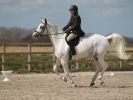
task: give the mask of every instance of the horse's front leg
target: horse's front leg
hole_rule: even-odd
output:
[[[60,78],[62,79],[62,77],[59,73],[58,70],[58,68],[61,64],[61,62],[59,58],[57,58],[56,61],[55,66],[54,64],[53,70],[59,77]]]
[[[74,81],[71,76],[69,72],[68,65],[68,60],[61,60],[62,65],[65,73],[64,81],[66,82],[67,81],[67,77],[70,79],[73,86],[76,87],[78,85],[75,85]]]

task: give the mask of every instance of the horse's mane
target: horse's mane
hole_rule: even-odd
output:
[[[50,21],[47,21],[47,22],[50,26],[57,27],[59,27]]]
[[[57,36],[64,38],[66,35],[63,31],[62,28],[56,25],[50,21],[47,21],[48,24],[56,29],[57,29]],[[58,35],[58,33],[59,33],[59,34]],[[62,33],[62,34],[61,35],[61,33]]]

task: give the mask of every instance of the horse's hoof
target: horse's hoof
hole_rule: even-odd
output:
[[[90,83],[90,87],[94,86],[95,85],[94,81],[93,83]]]
[[[65,77],[62,78],[64,82],[67,82],[67,78]]]

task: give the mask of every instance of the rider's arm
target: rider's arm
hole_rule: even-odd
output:
[[[77,29],[80,24],[80,17],[78,16],[76,16],[74,23],[71,27],[65,30],[66,34],[67,33],[76,29]]]
[[[68,23],[63,29],[64,31],[71,26],[72,21],[72,17],[71,17]]]

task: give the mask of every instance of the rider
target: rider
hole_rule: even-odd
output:
[[[79,15],[78,14],[78,7],[76,5],[72,5],[69,10],[71,12],[71,16],[69,22],[68,23],[63,29],[64,32],[67,33],[66,38],[67,43],[68,43],[73,40],[77,38],[78,40],[80,36],[81,37],[84,36],[84,33],[81,28],[81,19]],[[70,52],[69,59],[70,59],[73,57],[71,56],[76,54],[74,47],[75,46],[69,45],[70,47]]]

